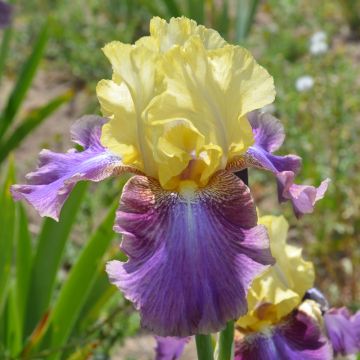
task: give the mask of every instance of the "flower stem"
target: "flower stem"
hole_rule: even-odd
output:
[[[211,335],[197,335],[195,336],[196,340],[196,344],[198,360],[213,360],[213,349]]]
[[[222,332],[221,330],[219,341],[219,355],[218,359],[221,360],[231,360],[232,358],[233,351],[234,329],[234,321],[229,321],[226,326],[226,327]]]

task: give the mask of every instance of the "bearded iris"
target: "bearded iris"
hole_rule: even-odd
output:
[[[232,173],[251,165],[275,172],[280,185],[280,198],[292,200],[297,214],[308,213],[327,188],[325,182],[319,189],[292,184],[300,165],[300,159],[292,155],[282,157],[270,154],[280,146],[284,136],[281,125],[274,119],[269,120],[252,111],[271,103],[275,95],[273,80],[266,70],[258,65],[248,50],[226,43],[216,31],[205,28],[186,18],[171,19],[169,23],[156,17],[150,23],[150,35],[140,39],[133,45],[113,42],[105,46],[104,51],[113,68],[113,79],[99,81],[97,92],[104,118],[93,116],[81,118],[72,128],[72,139],[85,149],[61,154],[43,150],[40,154],[40,167],[34,172],[27,175],[30,184],[13,186],[12,191],[15,199],[25,199],[37,209],[41,215],[58,219],[63,204],[77,181],[84,180],[98,181],[127,172],[135,174],[125,186],[116,215],[114,230],[123,235],[121,247],[128,257],[128,262],[112,261],[107,264],[107,271],[110,279],[140,311],[143,325],[160,335],[182,336],[219,331],[229,321],[245,314],[247,310],[247,292],[252,280],[273,263],[266,228],[257,224],[257,214],[249,188]]]
[[[276,264],[254,279],[247,296],[248,313],[237,320],[235,326],[235,360],[295,360],[329,360],[333,357],[330,345],[322,331],[322,318],[321,309],[317,302],[309,299],[303,300],[306,293],[313,285],[315,276],[313,263],[303,260],[301,248],[286,243],[288,225],[284,217],[264,216],[259,218],[259,223],[265,225],[269,233],[272,254],[276,260]],[[168,338],[157,338],[156,359],[163,360],[178,359],[190,338]]]
[[[324,360],[331,359],[331,349],[327,340],[321,330],[321,310],[317,303],[311,300],[303,300],[305,294],[313,285],[315,276],[313,264],[303,259],[301,248],[286,243],[288,227],[287,223],[283,217],[265,216],[260,218],[260,223],[265,224],[269,231],[272,253],[276,260],[276,264],[254,280],[247,297],[249,312],[236,322],[235,355],[235,360],[252,359],[266,359],[271,360],[284,359]]]

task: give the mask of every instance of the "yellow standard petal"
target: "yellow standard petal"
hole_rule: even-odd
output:
[[[194,21],[185,17],[171,18],[169,22],[158,17],[154,17],[150,23],[150,30],[151,38],[156,41],[159,51],[166,52],[175,45],[183,46],[192,36],[197,35],[200,39],[206,49],[213,49],[220,48],[226,45],[227,43],[220,35],[218,32],[212,29],[208,29],[201,25],[199,25]]]
[[[97,92],[103,114],[110,119],[104,127],[101,140],[103,145],[122,157],[125,164],[133,166],[141,170],[147,175],[157,178],[165,189],[180,190],[183,183],[193,182],[195,187],[204,187],[215,172],[226,167],[227,162],[239,154],[243,154],[254,141],[251,127],[247,119],[246,114],[273,101],[274,95],[273,80],[266,70],[259,66],[249,52],[238,46],[229,45],[215,30],[208,29],[185,17],[172,19],[168,22],[159,18],[152,18],[150,26],[150,36],[145,36],[132,45],[115,42],[110,43],[103,49],[113,68],[112,80],[103,80],[98,83]]]
[[[101,140],[103,144],[113,152],[122,157],[124,163],[136,167],[151,176],[156,176],[156,166],[152,154],[152,147],[147,138],[142,113],[158,90],[157,85],[162,86],[156,78],[156,72],[157,54],[144,46],[135,46],[118,42],[113,42],[106,45],[103,50],[113,67],[113,79],[99,81],[97,88],[97,94],[103,114],[111,120],[103,128]]]
[[[245,153],[248,148],[254,141],[251,127],[245,115],[249,112],[273,101],[274,97],[273,81],[269,74],[261,67],[245,49],[229,45],[215,50],[207,50],[198,36],[194,36],[182,46],[174,46],[165,54],[162,62],[166,86],[166,90],[152,101],[147,110],[149,123],[157,125],[179,120],[185,120],[191,123],[205,137],[205,143],[219,146],[222,150],[221,167],[226,166],[227,162],[237,155]]]
[[[306,291],[313,286],[315,277],[313,263],[303,260],[301,249],[295,246],[286,244],[288,225],[285,219],[281,216],[277,217],[273,216],[264,216],[259,219],[259,223],[265,225],[269,233],[271,250],[272,254],[276,260],[276,264],[260,276],[254,280],[252,285],[248,294],[248,314],[242,317],[237,321],[237,325],[245,329],[256,331],[272,324],[276,323],[299,305]]]

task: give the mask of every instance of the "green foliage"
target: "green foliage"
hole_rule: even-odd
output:
[[[236,17],[235,29],[236,33],[236,42],[240,43],[244,43],[244,42],[249,34],[252,25],[254,21],[254,18],[256,14],[256,11],[259,5],[260,0],[237,0]]]
[[[214,351],[212,342],[211,335],[196,335],[195,338],[196,342],[197,354],[198,360],[212,360],[214,359],[213,354]]]
[[[343,13],[347,21],[351,31],[354,39],[360,39],[360,4],[358,0],[338,0],[343,9]]]
[[[226,326],[224,330],[220,332],[219,341],[219,355],[218,359],[221,360],[230,360],[233,358],[234,346],[233,344],[234,340],[234,321],[229,321]]]
[[[62,261],[65,247],[71,237],[71,231],[78,218],[78,213],[87,189],[87,183],[81,183],[76,186],[63,209],[58,223],[50,219],[44,220],[40,233],[36,238],[30,233],[28,221],[21,203],[15,203],[11,198],[9,188],[15,181],[13,162],[10,160],[7,174],[1,187],[0,202],[0,288],[0,359],[33,358],[62,359],[68,356],[72,358],[83,358],[84,353],[93,353],[97,347],[107,353],[115,341],[119,341],[125,335],[131,334],[138,329],[138,318],[127,311],[128,305],[118,294],[115,287],[111,286],[104,272],[105,261],[109,258],[110,243],[115,234],[112,229],[118,200],[118,195],[109,209],[107,214],[94,231],[78,256],[65,279],[59,281],[58,276],[62,268]],[[122,189],[126,178],[117,185],[117,196]],[[97,341],[102,337],[106,337],[99,348]],[[123,318],[122,325],[116,323]]]
[[[44,53],[49,35],[50,25],[47,21],[42,28],[30,55],[26,60],[21,69],[19,75],[12,91],[0,115],[0,165],[6,158],[10,152],[14,149],[38,126],[63,104],[69,101],[72,97],[72,92],[69,91],[57,97],[41,107],[33,110],[22,118],[21,122],[13,129],[16,117],[35,76]],[[12,27],[6,30],[2,40],[0,58],[0,81],[4,70],[11,42]]]
[[[275,115],[284,123],[286,138],[280,154],[293,153],[303,157],[303,166],[298,178],[298,182],[317,185],[327,176],[332,180],[325,198],[317,203],[313,214],[303,217],[300,222],[294,219],[290,206],[284,205],[280,207],[273,199],[274,188],[270,189],[271,196],[266,195],[269,184],[273,184],[273,177],[252,171],[250,185],[260,194],[259,207],[264,207],[263,213],[270,212],[283,213],[292,224],[292,239],[305,242],[304,251],[315,263],[318,281],[317,286],[321,287],[333,305],[354,304],[359,307],[359,290],[358,281],[360,252],[356,244],[359,240],[360,218],[360,195],[358,183],[359,163],[354,155],[360,153],[359,140],[359,125],[360,103],[358,98],[359,82],[355,75],[357,68],[357,55],[356,48],[344,38],[339,39],[338,31],[342,23],[340,8],[337,1],[296,3],[286,0],[270,0],[263,13],[269,20],[264,26],[255,28],[247,43],[248,48],[254,49],[260,62],[274,78],[277,94],[275,104]],[[329,51],[321,56],[314,56],[309,53],[309,40],[313,33],[320,30],[325,31],[328,36]],[[314,80],[314,87],[306,92],[298,92],[295,86],[296,80],[303,75],[311,75]],[[345,274],[343,263],[349,262],[354,266]],[[341,45],[334,43],[341,40]]]
[[[220,1],[210,0],[127,0],[123,1],[113,0],[98,1],[94,0],[87,1],[84,9],[84,0],[67,0],[63,1],[39,0],[30,1],[20,0],[20,5],[23,12],[31,15],[32,21],[28,29],[28,33],[21,35],[20,41],[27,43],[37,29],[35,18],[40,18],[51,13],[53,20],[53,38],[47,52],[49,58],[56,59],[57,67],[66,68],[71,71],[73,76],[77,77],[81,83],[89,84],[93,87],[98,79],[109,77],[109,66],[107,61],[100,50],[105,44],[113,40],[117,40],[130,43],[139,37],[148,33],[148,24],[152,16],[159,16],[166,19],[178,16],[186,16],[195,20],[199,23],[215,28],[227,39],[234,42],[244,42],[249,33],[260,2],[259,0],[224,0]]]

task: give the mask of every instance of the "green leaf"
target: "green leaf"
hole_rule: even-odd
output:
[[[188,16],[192,19],[196,21],[200,24],[204,24],[205,6],[205,0],[188,0],[187,3],[188,3],[187,8],[188,12]]]
[[[219,343],[219,354],[218,359],[221,360],[231,360],[232,358],[233,353],[234,331],[234,321],[229,321],[227,324],[225,329],[220,332]]]
[[[9,288],[9,284],[11,272],[12,257],[13,251],[15,232],[15,221],[16,211],[14,203],[10,193],[10,187],[15,181],[15,171],[13,162],[11,159],[9,162],[7,175],[4,182],[0,195],[0,273],[0,325],[3,318],[2,314],[4,309]]]
[[[253,24],[257,9],[260,2],[259,0],[237,0],[236,19],[236,43],[243,43],[248,35],[250,31],[252,24]]]
[[[76,186],[63,207],[59,222],[49,218],[45,219],[39,237],[31,274],[31,281],[29,291],[27,307],[27,318],[25,331],[25,335],[29,335],[48,309],[53,291],[55,286],[56,275],[59,268],[65,245],[69,236],[71,230],[74,223],[88,184],[85,182],[79,182]]]
[[[75,264],[71,270],[67,279],[60,292],[59,297],[54,306],[50,322],[50,330],[52,334],[51,345],[52,348],[60,348],[66,343],[75,323],[79,316],[82,308],[95,281],[99,271],[104,271],[104,265],[103,258],[105,253],[109,246],[114,235],[113,226],[115,216],[115,212],[118,205],[118,198],[113,203],[107,215],[88,242],[84,248]],[[55,354],[51,359],[57,359],[61,354]]]
[[[146,8],[149,13],[154,16],[159,16],[163,18],[167,17],[166,16],[158,6],[157,3],[152,0],[139,0],[140,4]]]
[[[12,34],[12,29],[11,24],[3,33],[2,41],[0,51],[0,82],[1,84],[1,80],[4,73],[6,61],[8,55]]]
[[[182,15],[179,7],[175,0],[163,0],[163,3],[166,8],[167,8],[169,17],[178,17]]]
[[[20,321],[21,326],[20,330],[21,338],[24,339],[24,324],[26,317],[25,313],[26,309],[27,297],[30,283],[30,279],[32,260],[33,253],[31,240],[31,236],[29,232],[28,219],[21,203],[16,203],[17,211],[17,223],[15,256],[15,276],[16,282],[14,290],[16,294],[16,308]]]
[[[33,46],[33,51],[25,63],[21,70],[15,86],[10,96],[3,112],[0,118],[0,139],[2,138],[13,121],[30,86],[44,52],[48,38],[49,28],[49,22],[47,22],[43,27],[37,40]]]
[[[196,344],[198,360],[212,360],[214,359],[213,354],[213,349],[211,335],[195,335]]]
[[[50,101],[49,103],[41,107],[31,111],[31,112],[13,132],[6,140],[0,141],[0,164],[6,158],[10,151],[17,147],[22,140],[34,129],[38,126],[50,115],[55,111],[63,104],[69,101],[73,96],[73,91],[68,91],[63,94]]]
[[[230,30],[231,20],[229,14],[229,2],[228,0],[224,0],[222,6],[222,11],[217,15],[216,22],[216,28],[219,32],[225,39],[229,40],[229,28]]]
[[[18,311],[15,286],[14,282],[12,282],[11,290],[9,291],[9,295],[7,300],[6,311],[7,322],[6,327],[6,347],[12,356],[16,355],[21,350],[22,346],[22,335],[21,333],[22,329],[22,325],[20,315]]]
[[[118,293],[118,289],[110,283],[107,274],[103,271],[99,271],[90,291],[88,295],[85,303],[74,327],[74,331],[80,333],[91,326],[95,322],[98,320],[101,313],[104,309],[109,300],[111,299],[114,294]]]

